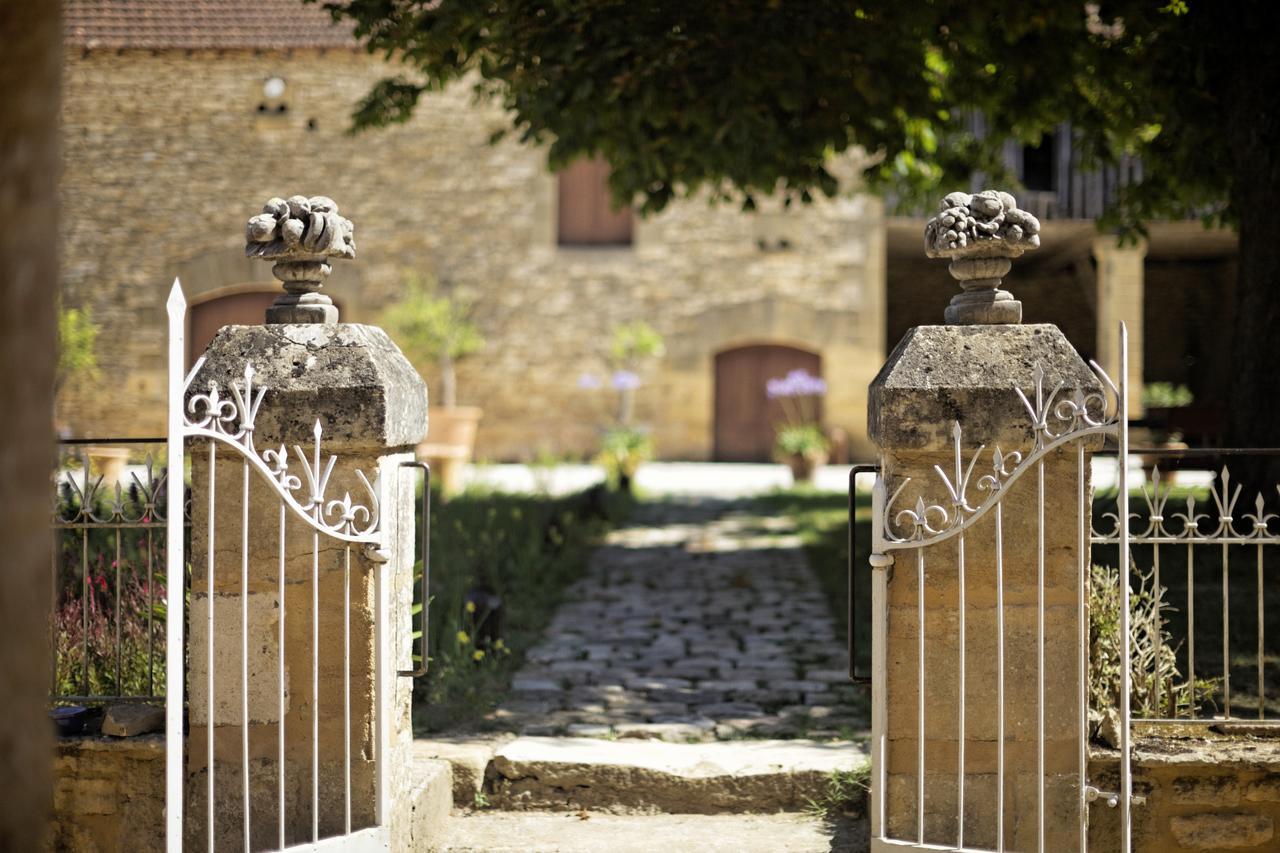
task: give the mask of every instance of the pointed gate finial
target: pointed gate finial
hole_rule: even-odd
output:
[[[286,199],[274,197],[265,204],[261,213],[249,219],[246,225],[246,257],[275,261],[271,272],[282,284],[285,291],[266,312],[266,323],[337,323],[338,313],[330,298],[319,292],[331,269],[328,258],[354,259],[355,249],[352,222],[340,215],[336,203],[326,196],[307,197],[296,195]]]
[[[939,213],[927,222],[925,232],[926,255],[931,258],[951,258],[949,272],[965,291],[954,297],[944,313],[947,325],[1016,324],[1021,322],[1021,303],[1008,291],[999,289],[1002,279],[1011,269],[1011,259],[1039,246],[1040,223],[1033,215],[1017,208],[1015,198],[1007,192],[987,190],[972,194],[954,191],[941,201]]]

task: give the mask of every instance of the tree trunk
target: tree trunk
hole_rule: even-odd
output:
[[[1223,94],[1228,113],[1227,132],[1234,166],[1232,204],[1239,218],[1239,271],[1233,341],[1234,376],[1229,378],[1227,444],[1242,447],[1280,447],[1280,366],[1277,362],[1276,336],[1280,331],[1280,103],[1280,55],[1270,38],[1246,37],[1240,42],[1236,67]],[[1233,473],[1243,485],[1242,502],[1249,505],[1259,489],[1269,501],[1276,498],[1273,485],[1280,483],[1280,458],[1271,458],[1233,467]],[[1253,21],[1253,25],[1266,29],[1262,21]]]
[[[4,564],[0,572],[0,721],[0,850],[43,850],[51,795],[51,727],[46,708],[50,684],[48,629],[50,590],[49,488],[54,452],[51,397],[56,363],[54,298],[58,284],[58,234],[56,178],[59,166],[58,127],[62,49],[59,4],[54,2],[0,3],[0,186],[0,414],[0,540],[4,547]]]

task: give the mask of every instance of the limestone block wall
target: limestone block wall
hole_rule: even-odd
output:
[[[1073,850],[1076,834],[1079,712],[1076,700],[1079,668],[1077,591],[1079,579],[1077,461],[1075,447],[1055,451],[1045,458],[1046,499],[1045,606],[1045,804],[1047,849]],[[1002,533],[1004,629],[1004,705],[1005,841],[1010,849],[1034,849],[1037,835],[1037,636],[1037,472],[1032,470],[1012,484],[1003,500]],[[995,848],[998,759],[996,556],[995,514],[991,512],[965,533],[965,841],[971,845]],[[922,549],[925,563],[925,840],[932,843],[954,843],[957,833],[959,714],[959,607],[958,543],[955,539]],[[917,822],[918,646],[921,628],[916,550],[897,552],[888,594],[886,682],[888,686],[887,773],[888,831],[893,838],[915,839]],[[933,464],[950,465],[946,454],[901,454],[884,461],[891,472],[926,472]],[[910,483],[896,506],[910,507],[922,489]]]
[[[80,853],[106,853],[123,850],[160,850],[164,848],[165,768],[165,742],[163,733],[132,738],[90,737],[63,738],[58,741],[53,756],[53,808],[46,850]]]
[[[1183,730],[1183,737],[1145,737],[1138,732],[1132,768],[1135,795],[1146,796],[1145,804],[1133,807],[1133,850],[1137,853],[1156,853],[1164,851],[1275,850],[1280,844],[1280,747],[1273,738],[1232,737],[1210,731],[1207,725]],[[1090,850],[1118,850],[1119,814],[1098,802],[1090,807]],[[1089,760],[1090,781],[1104,790],[1118,790],[1118,755],[1113,751],[1095,748]]]
[[[880,202],[858,193],[785,212],[779,206],[754,214],[693,199],[637,224],[630,248],[560,248],[556,235],[556,179],[546,168],[545,151],[487,139],[508,121],[498,106],[474,103],[469,87],[459,86],[425,97],[410,123],[353,137],[346,132],[354,104],[389,67],[358,50],[294,51],[93,51],[69,53],[65,68],[62,255],[62,291],[67,305],[89,305],[99,324],[103,381],[65,393],[58,411],[77,434],[158,434],[163,428],[164,298],[175,274],[180,275],[192,304],[230,292],[273,287],[267,265],[242,259],[243,218],[270,193],[328,192],[355,223],[359,262],[337,265],[328,286],[349,322],[370,322],[395,297],[407,271],[434,276],[472,300],[489,347],[459,367],[460,402],[485,408],[477,453],[495,459],[527,456],[536,449],[581,453],[592,450],[615,401],[576,387],[582,371],[603,373],[610,329],[643,318],[665,335],[671,355],[647,380],[637,402],[637,419],[652,424],[663,456],[705,459],[712,451],[714,353],[742,344],[787,343],[820,352],[829,381],[828,422],[847,429],[862,448],[865,388],[883,357],[884,246]],[[286,80],[285,114],[259,114],[263,82],[274,75]],[[775,251],[781,234],[791,247]]]

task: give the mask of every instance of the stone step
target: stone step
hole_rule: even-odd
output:
[[[651,853],[656,850],[708,853],[853,853],[868,850],[866,822],[834,824],[804,814],[744,815],[616,815],[597,812],[505,812],[483,811],[454,817],[438,850],[442,853],[572,853]]]
[[[505,809],[588,809],[619,813],[655,813],[708,814],[801,811],[822,794],[832,771],[856,769],[867,761],[866,746],[851,742],[822,743],[804,740],[749,740],[680,744],[658,741],[610,740],[580,738],[522,737],[498,746],[485,772],[485,799],[490,806]]]
[[[403,828],[404,835],[398,839],[394,849],[421,851],[438,849],[449,827],[453,795],[453,772],[450,762],[434,757],[432,750],[423,748],[420,742],[414,742],[411,787],[408,797],[409,807],[406,824]]]

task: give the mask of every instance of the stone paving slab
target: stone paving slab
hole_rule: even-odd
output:
[[[614,531],[593,556],[587,576],[569,588],[543,640],[528,653],[526,666],[515,678],[507,701],[488,718],[491,725],[526,735],[596,734],[603,737],[646,738],[680,741],[750,737],[851,737],[868,727],[865,689],[847,683],[844,645],[790,520],[751,513],[751,503],[686,499],[641,505],[631,526]]]
[[[489,804],[514,810],[582,808],[619,813],[696,813],[701,814],[803,811],[811,800],[821,798],[832,772],[853,770],[868,761],[865,746],[850,742],[819,743],[805,740],[764,741],[756,740],[680,744],[649,740],[603,740],[594,738],[526,737],[509,742],[495,753],[485,778]]]
[[[544,813],[479,812],[453,818],[441,850],[451,853],[635,853],[695,851],[699,853],[854,853],[868,849],[866,824],[835,826],[805,815],[682,815],[622,816],[590,812]]]

